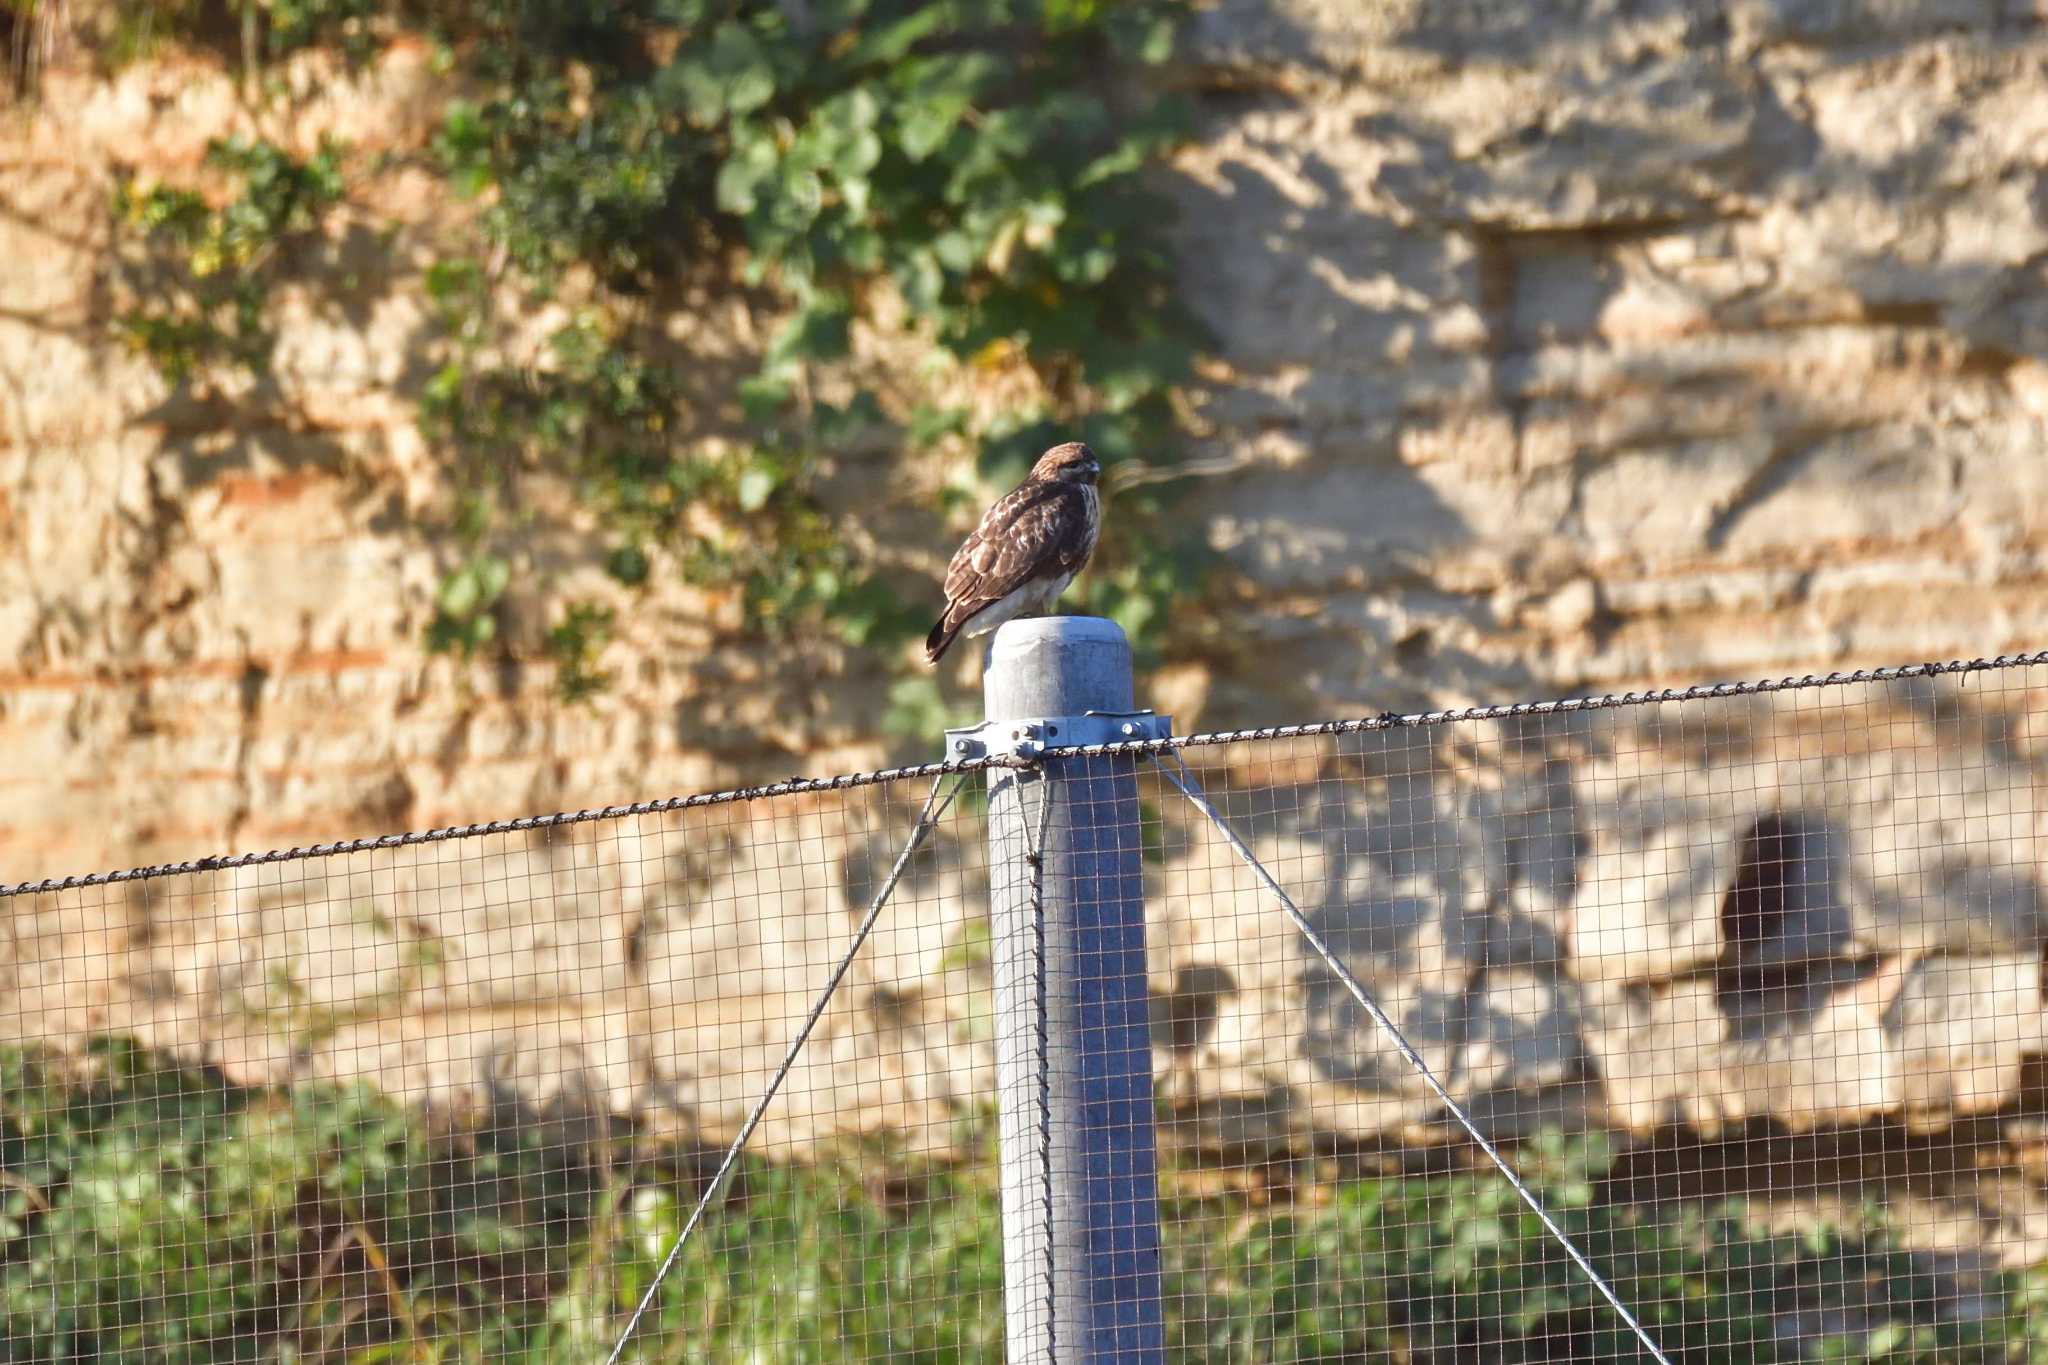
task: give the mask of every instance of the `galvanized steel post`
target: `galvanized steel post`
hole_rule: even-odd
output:
[[[1050,617],[1011,622],[995,633],[984,674],[988,746],[1037,756],[1035,767],[989,770],[992,914],[1008,1360],[1022,1362],[1149,1362],[1163,1359],[1155,1148],[1138,797],[1133,757],[1062,755],[1066,745],[1165,733],[1165,720],[1133,709],[1132,655],[1122,630],[1099,617]]]

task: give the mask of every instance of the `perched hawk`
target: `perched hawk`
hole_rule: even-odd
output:
[[[945,582],[946,608],[925,641],[928,659],[935,664],[958,635],[979,636],[1016,617],[1041,612],[1051,605],[1086,565],[1097,543],[1101,519],[1097,478],[1102,469],[1092,449],[1077,441],[1047,449],[1021,484],[991,506],[952,559]]]

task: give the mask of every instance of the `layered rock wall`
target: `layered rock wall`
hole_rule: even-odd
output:
[[[2028,5],[1347,4],[1234,0],[1198,15],[1178,77],[1196,96],[1201,134],[1171,172],[1188,295],[1216,335],[1195,514],[1226,559],[1226,586],[1184,663],[1154,682],[1186,720],[1225,723],[1996,652],[2040,643],[2048,388],[2042,129],[2048,33]],[[106,195],[114,169],[189,176],[207,139],[247,119],[224,72],[174,62],[103,80],[54,71],[42,104],[7,114],[0,247],[0,658],[5,664],[0,862],[9,878],[627,798],[877,759],[871,690],[829,658],[790,658],[730,644],[730,604],[674,597],[633,612],[610,659],[623,684],[594,711],[558,707],[543,666],[426,663],[417,642],[448,547],[435,538],[437,478],[403,397],[422,242],[449,207],[401,172],[378,186],[377,218],[344,229],[332,265],[357,282],[339,311],[300,308],[283,329],[275,388],[223,414],[169,393],[112,331]],[[398,49],[363,82],[310,82],[290,135],[335,131],[367,150],[416,144],[437,107],[425,52]],[[702,324],[745,353],[745,311],[708,301]],[[535,562],[548,565],[574,520],[536,532]]]
[[[1823,664],[1980,655],[2041,638],[2048,336],[2042,329],[2048,30],[2027,4],[1373,3],[1227,0],[1199,22],[1192,56],[1205,80],[1206,135],[1180,164],[1190,291],[1228,360],[1211,407],[1218,457],[1248,465],[1206,502],[1213,535],[1255,587],[1222,632],[1265,666],[1226,676],[1231,706],[1299,714],[1449,693],[1480,700],[1579,686],[1768,675]]]
[[[1200,134],[1169,171],[1188,297],[1215,333],[1191,503],[1225,567],[1192,652],[1142,689],[1192,727],[1991,653],[2048,645],[2048,137],[2048,21],[2024,3],[1372,3],[1228,0],[1197,15],[1177,79],[1198,101]],[[237,395],[236,419],[164,387],[113,335],[106,189],[117,166],[190,174],[206,139],[248,118],[220,71],[166,63],[105,80],[60,70],[0,138],[0,880],[619,801],[879,760],[873,683],[823,659],[733,644],[730,603],[669,593],[635,611],[611,657],[621,684],[591,710],[559,707],[539,665],[426,662],[417,644],[443,560],[434,466],[403,399],[423,243],[450,208],[400,169],[379,185],[379,230],[346,224],[330,265],[359,281],[336,311],[292,300],[272,392]],[[1847,705],[1704,707],[1527,747],[1498,732],[1236,761],[1258,841],[1464,1095],[1501,1125],[1567,1110],[1630,1130],[1945,1124],[2017,1111],[2041,1049],[2036,680],[2007,674],[1996,697],[1902,689]],[[449,847],[445,861],[327,864],[16,903],[8,957],[21,1030],[133,1028],[253,1079],[366,1074],[413,1094],[553,1093],[573,1074],[585,1105],[663,1114],[707,1134],[726,1125],[845,930],[856,874],[898,827],[848,806],[737,834],[678,826],[655,841]],[[1430,1108],[1198,827],[1175,824],[1155,883],[1161,1082],[1204,1142],[1232,1146],[1428,1135]],[[805,1125],[926,1129],[987,1083],[971,833],[948,853],[826,1035]],[[336,130],[369,149],[415,143],[435,110],[425,54],[398,49],[363,80],[308,92],[291,135]],[[745,313],[708,299],[702,325],[745,354]],[[578,527],[570,516],[538,528],[530,555],[544,568]]]

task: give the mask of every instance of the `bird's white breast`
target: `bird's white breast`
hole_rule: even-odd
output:
[[[1073,572],[1049,578],[1035,580],[1013,591],[975,614],[964,627],[962,633],[969,637],[976,637],[987,633],[1025,613],[1042,610],[1056,600],[1074,580]]]

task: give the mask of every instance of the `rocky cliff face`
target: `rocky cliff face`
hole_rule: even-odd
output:
[[[6,114],[9,156],[0,171],[0,375],[0,658],[5,661],[0,857],[8,879],[241,846],[295,844],[360,832],[701,788],[745,770],[850,765],[877,752],[851,722],[863,698],[819,696],[833,659],[767,657],[713,645],[734,605],[678,592],[658,597],[630,619],[622,687],[596,710],[558,705],[546,669],[527,659],[474,667],[427,659],[420,643],[439,577],[456,551],[444,538],[446,488],[414,424],[411,338],[423,327],[422,243],[459,208],[402,168],[371,183],[375,204],[346,218],[316,267],[341,280],[329,305],[287,292],[273,377],[247,390],[199,397],[168,389],[112,326],[128,292],[148,286],[116,267],[107,208],[115,171],[194,180],[208,141],[285,115],[245,108],[230,76],[209,65],[173,61],[129,69],[113,81],[49,72],[40,104]],[[309,147],[332,132],[366,153],[419,148],[440,108],[424,49],[402,45],[360,82],[303,62],[283,139]],[[565,559],[560,543],[587,530],[568,515],[541,508],[524,555],[544,577]],[[745,311],[710,308],[711,325]]]
[[[1339,4],[1232,0],[1199,16],[1180,78],[1195,89],[1204,124],[1174,173],[1188,294],[1221,341],[1204,408],[1206,477],[1193,507],[1238,579],[1198,655],[1154,684],[1187,721],[1237,722],[2000,651],[2048,639],[2039,584],[2048,487],[2042,111],[2048,36],[2026,5]],[[332,266],[362,279],[360,309],[301,313],[284,329],[276,392],[222,414],[177,400],[111,337],[105,194],[113,168],[189,173],[206,140],[245,119],[222,72],[167,64],[101,82],[54,72],[43,104],[7,115],[1,232],[0,658],[6,661],[0,863],[10,878],[662,793],[878,758],[861,689],[835,682],[835,660],[764,657],[712,646],[726,604],[676,597],[646,607],[616,652],[624,685],[594,712],[557,707],[540,670],[427,664],[416,646],[440,563],[425,511],[439,490],[397,389],[419,303],[410,248],[448,209],[399,171],[377,189],[395,236],[350,227]],[[308,78],[291,135],[336,131],[367,149],[416,143],[435,105],[424,52],[398,50],[362,85]]]
[[[1213,534],[1255,587],[1226,631],[1263,665],[1228,679],[1231,707],[1314,713],[1425,693],[1483,699],[1653,678],[1750,676],[1838,662],[1986,654],[2042,636],[2045,357],[2042,81],[2048,39],[2033,6],[2005,4],[1370,4],[1235,0],[1209,12],[1196,32],[1208,130],[1181,165],[1191,292],[1230,362],[1211,408],[1217,452],[1248,464],[1208,502]]]
[[[1204,121],[1172,173],[1189,296],[1218,336],[1194,509],[1226,561],[1229,590],[1202,648],[1149,687],[1188,727],[2002,652],[2048,645],[2048,179],[2048,23],[2022,3],[1372,3],[1229,0],[1199,15],[1182,71]],[[105,191],[114,164],[175,170],[242,115],[218,72],[157,66],[102,83],[57,73],[42,107],[9,114],[0,169],[0,880],[616,801],[876,760],[869,707],[831,659],[770,658],[715,645],[723,603],[679,596],[649,605],[621,644],[621,687],[591,711],[558,708],[538,670],[426,663],[417,648],[441,554],[421,514],[439,490],[396,387],[415,308],[407,244],[444,210],[398,173],[384,188],[400,230],[338,243],[335,267],[382,275],[361,311],[296,316],[284,335],[277,423],[222,427],[108,339]],[[1481,734],[1288,776],[1258,754],[1242,762],[1347,808],[1260,835],[1356,958],[1476,1103],[1514,1119],[1568,1101],[1622,1127],[1947,1123],[2011,1105],[2041,1050],[2034,683],[2015,677],[1994,706],[1911,689],[1836,708],[1663,713],[1662,727],[1526,753]],[[409,1091],[476,1088],[574,1051],[595,1095],[715,1130],[774,1048],[734,1021],[781,1019],[815,982],[880,822],[834,806],[804,854],[838,870],[805,882],[781,834],[724,832],[717,866],[680,867],[681,826],[646,848],[490,847],[444,866],[315,867],[313,886],[237,878],[17,907],[15,984],[68,1030],[134,1026],[252,1076],[370,1073]],[[1292,947],[1242,929],[1258,900],[1209,847],[1186,841],[1166,866],[1154,946],[1165,1088],[1221,1144],[1420,1132],[1428,1111]],[[831,1035],[816,1111],[913,1126],[987,1084],[971,951],[971,838],[915,902],[947,911],[907,928]],[[433,96],[421,54],[396,52],[368,81],[307,99],[299,134],[335,127],[368,147],[416,138]],[[1396,831],[1346,874],[1328,851],[1330,823]],[[248,964],[302,963],[288,992]]]

